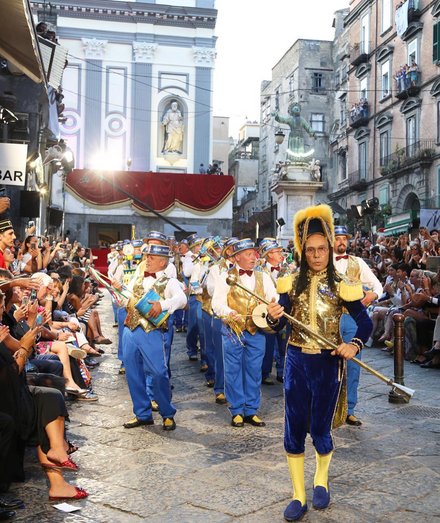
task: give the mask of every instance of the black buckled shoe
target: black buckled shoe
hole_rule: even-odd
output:
[[[257,427],[262,427],[266,426],[265,422],[263,422],[257,415],[253,415],[251,416],[245,416],[244,419],[244,423],[247,423]]]
[[[172,431],[176,429],[176,424],[174,420],[174,418],[164,418],[163,421],[163,430],[166,431]]]
[[[233,415],[231,422],[231,426],[236,427],[243,427],[244,425],[244,419],[242,415],[238,414],[234,416]]]
[[[145,420],[141,420],[136,417],[134,417],[134,418],[127,422],[123,425],[125,429],[135,428],[144,425],[153,425],[155,420],[151,419]]]
[[[346,419],[346,423],[349,425],[354,426],[361,426],[362,424],[361,420],[360,420],[354,415],[348,415]]]

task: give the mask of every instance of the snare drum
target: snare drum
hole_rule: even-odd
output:
[[[169,314],[166,310],[161,312],[158,317],[154,318],[146,317],[152,307],[152,303],[148,303],[151,301],[160,301],[160,296],[155,290],[151,289],[135,304],[135,307],[141,315],[147,319],[151,323],[158,328],[169,318]]]

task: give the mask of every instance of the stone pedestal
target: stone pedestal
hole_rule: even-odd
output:
[[[308,164],[298,164],[296,165],[289,165],[286,169],[286,173],[283,179],[287,180],[296,181],[310,181],[311,175],[310,168]]]
[[[286,223],[281,230],[280,240],[284,245],[293,238],[293,217],[297,211],[304,208],[315,204],[315,198],[316,192],[324,186],[322,182],[311,181],[310,171],[306,167],[302,168],[294,167],[289,167],[289,171],[283,178],[274,182],[270,190],[275,193],[277,200],[277,218],[282,217]]]

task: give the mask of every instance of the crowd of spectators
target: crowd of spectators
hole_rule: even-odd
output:
[[[350,241],[350,253],[363,258],[383,284],[384,293],[369,309],[373,322],[373,332],[366,346],[384,345],[383,350],[392,354],[394,349],[394,324],[393,317],[396,312],[404,315],[405,340],[405,359],[424,368],[440,368],[440,321],[438,317],[440,286],[440,249],[439,232],[435,230],[428,231],[426,227],[420,227],[418,234],[410,238],[408,234],[402,234],[396,237],[378,235],[374,242],[358,233]]]
[[[402,92],[408,89],[412,86],[416,86],[417,84],[419,67],[413,60],[410,65],[406,64],[403,66],[401,66],[395,75],[396,87],[398,92]]]
[[[67,438],[66,427],[71,401],[94,401],[98,399],[92,388],[92,369],[99,365],[99,358],[104,352],[101,346],[112,342],[103,336],[97,305],[103,296],[91,277],[89,269],[94,260],[92,252],[75,241],[71,243],[67,238],[60,240],[37,236],[34,225],[28,228],[22,240],[18,239],[10,219],[2,217],[0,221],[0,465],[0,492],[7,492],[12,482],[24,481],[27,462],[33,460],[32,453],[24,449],[35,446],[38,460],[48,479],[50,500],[82,499],[88,495],[86,491],[67,482],[63,477],[64,471],[77,471],[78,467],[70,456],[79,448]],[[12,508],[20,506],[19,500],[9,500],[0,494],[0,519],[6,519],[12,515]],[[0,198],[0,207],[5,207],[4,202],[8,198]]]
[[[350,112],[350,119],[351,123],[353,123],[360,119],[367,118],[368,118],[368,101],[364,98],[363,98],[357,103],[356,103],[351,107]]]

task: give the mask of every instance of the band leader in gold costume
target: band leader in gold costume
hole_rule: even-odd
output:
[[[316,453],[316,467],[312,504],[315,509],[325,509],[331,500],[328,479],[328,472],[334,446],[331,430],[334,423],[346,361],[356,356],[368,339],[372,325],[365,308],[362,304],[363,292],[361,284],[352,283],[334,270],[332,251],[334,240],[333,216],[330,207],[322,204],[299,211],[294,218],[295,248],[301,259],[300,270],[291,277],[291,285],[283,289],[278,284],[278,292],[283,293],[280,301],[293,317],[338,346],[334,352],[293,324],[288,343],[284,383],[285,393],[285,426],[284,445],[293,486],[293,499],[286,508],[284,516],[287,521],[296,521],[302,518],[307,509],[304,475],[304,458],[306,434],[309,430]],[[347,343],[342,342],[339,327],[344,306],[357,324],[355,336]],[[273,302],[268,308],[269,323],[274,329],[283,327],[283,307]],[[341,415],[340,423],[345,422],[345,416]]]

